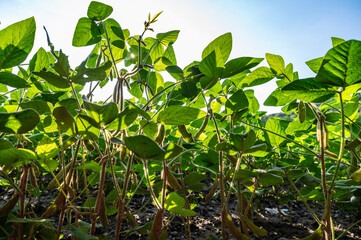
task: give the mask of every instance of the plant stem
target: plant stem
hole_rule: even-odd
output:
[[[152,198],[154,202],[154,203],[158,209],[162,209],[162,207],[157,198],[153,190],[153,189],[152,185],[150,181],[148,165],[146,160],[144,159],[142,159],[143,164],[143,168],[146,179],[149,186],[150,193]]]
[[[301,199],[304,203],[311,214],[315,220],[320,226],[322,223],[317,216],[310,207],[307,202],[303,197],[302,195],[296,186],[291,178],[285,170],[284,172],[285,174],[288,179],[293,187],[294,187],[295,191],[297,192]]]

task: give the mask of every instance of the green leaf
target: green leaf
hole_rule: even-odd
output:
[[[73,223],[70,227],[70,230],[74,236],[75,237],[81,240],[99,239],[98,237],[94,236],[88,234],[80,228],[74,226],[74,225]]]
[[[48,137],[44,137],[39,143],[36,149],[37,154],[42,160],[49,159],[50,159],[56,156],[59,152],[59,148],[56,143],[49,138]]]
[[[70,86],[67,80],[67,79],[64,78],[52,72],[46,71],[43,71],[39,72],[33,72],[33,74],[42,78],[49,83],[53,85],[58,88],[69,88]]]
[[[119,130],[124,129],[130,125],[134,122],[138,115],[138,113],[135,109],[127,107],[120,113],[119,113],[114,121],[108,125],[107,124],[107,129],[112,130]]]
[[[108,37],[112,45],[122,49],[125,47],[125,41],[123,31],[119,23],[115,20],[111,18],[108,18],[104,23],[105,29],[106,27]]]
[[[340,44],[329,50],[325,56],[321,67],[315,79],[315,81],[322,83],[336,86],[345,87],[356,83],[361,82],[361,71],[360,67],[361,59],[361,41],[350,40]]]
[[[278,185],[282,183],[283,182],[283,178],[280,176],[275,174],[269,173],[263,173],[262,175],[261,173],[259,180],[259,184],[264,187],[270,186],[273,185]]]
[[[163,146],[164,151],[165,149],[165,154],[162,160],[164,159],[165,160],[172,159],[176,157],[183,152],[183,148],[172,142],[170,142]]]
[[[85,60],[74,70],[76,70],[76,74],[70,78],[73,82],[84,86],[87,82],[94,81],[103,81],[107,76],[108,72],[112,66],[112,64],[109,60],[100,66],[96,68],[87,68],[86,65],[86,60]]]
[[[48,53],[46,52],[44,48],[41,47],[36,53],[30,61],[29,64],[29,68],[30,72],[34,72],[32,71],[38,72],[44,70],[48,70],[50,66],[50,62]]]
[[[17,148],[10,148],[6,149],[0,149],[0,166],[4,165],[8,167],[20,167],[25,165],[31,162],[32,161],[37,159],[36,154],[32,151],[27,149]]]
[[[306,62],[306,63],[311,70],[315,73],[317,74],[321,66],[323,61],[323,57],[318,57],[320,58],[313,59]]]
[[[6,149],[13,148],[13,144],[9,141],[4,139],[0,139],[0,149]]]
[[[94,21],[88,18],[84,17],[80,18],[76,26],[72,41],[72,45],[76,47],[80,47],[92,45],[97,43],[101,41],[101,33],[98,27]]]
[[[101,21],[108,17],[113,11],[113,8],[110,6],[100,2],[94,1],[92,1],[89,6],[88,8],[87,15],[90,19],[97,21]]]
[[[294,135],[295,132],[308,132],[310,128],[313,125],[309,122],[305,122],[301,123],[298,121],[292,121],[288,126],[286,130],[286,134],[293,135]]]
[[[183,209],[185,205],[185,200],[175,192],[172,192],[168,194],[165,201],[165,207],[169,212],[180,215],[181,216],[195,216],[196,214],[197,213],[192,210],[188,209]]]
[[[157,158],[164,155],[165,154],[165,150],[160,147],[155,141],[148,137],[143,135],[135,135],[137,136],[133,136],[125,137],[124,142],[127,148],[143,159],[148,159]]]
[[[53,107],[52,107],[51,103],[45,101],[39,100],[31,100],[33,101],[26,102],[22,102],[18,105],[23,109],[25,109],[29,108],[33,109],[39,113],[41,115],[45,113],[50,113]]]
[[[255,143],[257,138],[256,139],[256,134],[254,130],[252,128],[248,133],[244,135],[240,134],[236,134],[232,133],[230,135],[230,142],[238,151],[242,151],[243,152],[251,148]]]
[[[19,112],[7,113],[0,113],[0,132],[9,133],[15,133],[20,134],[25,133],[35,128],[38,123],[39,123],[40,119],[39,115],[35,110],[31,109],[26,109],[24,110]]]
[[[100,132],[100,126],[98,122],[90,116],[84,115],[79,114],[76,119],[76,123],[78,131],[78,134],[84,139],[92,140],[95,141],[99,138]]]
[[[286,134],[284,129],[281,124],[281,121],[277,119],[271,118],[269,118],[266,123],[265,127],[264,128],[272,132],[266,132],[266,138],[268,142],[269,142],[271,146],[276,147],[280,146],[285,140],[285,139],[279,136],[277,136],[280,135],[286,137]],[[272,133],[276,133],[277,135],[276,135]]]
[[[289,103],[294,100],[294,96],[290,95],[287,94],[279,89],[277,89],[271,93],[269,97],[265,100],[264,105],[267,106],[283,106]]]
[[[183,70],[179,67],[175,65],[174,66],[170,66],[166,67],[166,71],[174,78],[177,80],[179,80],[183,78],[184,76]]]
[[[312,78],[307,78],[309,79],[296,80],[294,81],[282,88],[282,92],[291,97],[305,102],[312,102],[316,103],[323,102],[334,96],[337,91],[328,87],[328,86],[321,83],[317,82]]]
[[[231,33],[227,33],[218,37],[214,40],[203,50],[202,55],[202,59],[206,58],[207,56],[213,52],[215,53],[216,65],[217,67],[221,67],[225,64],[228,59],[232,49],[232,35]]]
[[[18,88],[26,88],[31,86],[22,78],[10,72],[3,71],[5,72],[0,72],[0,83],[11,87]]]
[[[164,33],[158,33],[156,36],[157,39],[163,44],[167,46],[173,44],[177,39],[180,31],[178,30],[175,30]]]
[[[285,64],[283,58],[281,56],[268,53],[266,53],[266,59],[268,63],[269,64],[271,69],[275,71],[274,72],[278,74],[282,74],[285,68]]]
[[[207,113],[202,110],[195,108],[177,105],[172,105],[160,112],[158,116],[157,121],[158,123],[162,123],[166,125],[181,125],[188,124],[193,121],[199,118],[201,118],[207,115]]]
[[[69,64],[68,57],[60,50],[58,55],[59,55],[57,60],[54,65],[53,68],[59,75],[63,77],[68,78],[69,74],[70,67]]]
[[[232,112],[231,113],[240,111],[241,110],[248,107],[249,105],[249,103],[247,97],[243,91],[243,90],[240,89],[236,92],[228,99],[227,100],[225,105],[228,111]]]
[[[20,223],[48,223],[53,221],[53,219],[41,218],[21,218],[14,216],[16,215],[10,214],[7,217],[7,222]]]
[[[62,106],[54,108],[53,113],[53,115],[58,126],[62,131],[69,132],[70,134],[68,135],[75,135],[77,132],[77,130],[74,118],[72,116],[69,112],[66,107]]]
[[[256,69],[249,74],[239,83],[238,88],[251,87],[263,84],[273,79],[276,75],[272,70],[266,67],[260,67]]]
[[[104,105],[100,105],[86,101],[83,101],[84,106],[87,111],[87,113],[101,125],[106,125],[111,123],[117,117],[118,111],[117,105],[113,102]]]
[[[222,78],[228,78],[233,76],[244,71],[252,68],[256,66],[261,62],[263,61],[263,58],[242,57],[241,57],[239,58],[233,59],[229,61],[225,64],[225,69],[222,75]]]
[[[201,72],[202,73],[209,77],[214,78],[219,78],[222,74],[225,68],[217,66],[216,57],[216,56],[215,52],[212,52],[204,58],[202,60],[200,64],[199,65],[199,69]]]
[[[36,24],[33,16],[27,19],[13,24],[0,31],[0,69],[4,69],[13,67],[18,65],[22,63],[26,59],[28,55],[31,51],[33,47],[36,28]]]
[[[335,37],[331,37],[333,47],[335,47],[340,44],[344,42],[345,42],[345,40],[340,38]]]
[[[260,107],[259,103],[257,99],[254,95],[254,90],[245,90],[244,92],[247,97],[249,103],[248,108],[251,113],[256,114],[258,111]]]

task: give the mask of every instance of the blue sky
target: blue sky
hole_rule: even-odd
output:
[[[179,37],[174,46],[179,66],[184,67],[193,60],[200,60],[202,51],[207,44],[220,35],[226,32],[232,32],[233,38],[233,47],[231,58],[244,56],[259,57],[264,57],[266,52],[280,55],[284,58],[286,63],[293,63],[295,71],[299,72],[300,78],[311,77],[315,75],[305,66],[305,61],[322,56],[331,48],[331,37],[336,37],[361,40],[361,0],[304,0],[300,1],[292,0],[193,0],[134,0],[130,1],[118,0],[106,0],[101,1],[114,7],[111,17],[117,20],[123,28],[128,28],[134,35],[140,33],[149,12],[153,14],[164,10],[154,28],[156,33],[172,30],[181,30]],[[69,56],[72,67],[76,67],[89,54],[90,48],[75,48],[71,46],[72,35],[78,19],[86,15],[89,0],[11,0],[0,0],[0,29],[31,16],[35,16],[37,24],[37,31],[35,51],[40,47],[47,49],[46,39],[42,26],[45,25],[56,48],[61,48]],[[271,82],[255,88],[257,98],[261,105],[275,87],[275,83]],[[280,108],[267,108],[260,108],[269,112],[277,112]]]

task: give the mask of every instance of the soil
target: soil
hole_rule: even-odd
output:
[[[264,200],[262,203],[261,211],[254,211],[254,222],[268,231],[267,237],[260,237],[250,234],[251,240],[266,239],[272,239],[285,240],[290,239],[303,238],[311,234],[318,226],[305,206],[303,202],[292,202],[292,212],[289,211],[289,205],[282,205],[278,206],[272,201]],[[197,216],[191,217],[190,221],[191,239],[221,239],[221,229],[220,202],[219,198],[215,198],[209,203],[205,203],[200,196],[208,193],[203,190],[200,194],[192,193],[199,199],[201,199],[193,210],[197,212]],[[354,218],[356,211],[344,211],[334,206],[332,212],[335,229],[335,236],[338,236],[356,221]],[[176,216],[167,229],[167,239],[187,239],[184,222],[181,217]],[[150,222],[154,219],[156,209],[153,204],[149,201],[140,212],[133,215],[138,225],[140,226]],[[104,227],[99,226],[96,230],[96,234],[101,237],[98,239],[113,239],[115,228],[115,215],[109,217],[110,226]],[[142,235],[137,232],[125,233],[132,228],[127,221],[124,221],[122,227],[123,233],[120,238],[132,240],[139,239],[147,239],[147,234]],[[130,212],[135,212],[148,201],[148,196],[142,195],[135,195],[129,207]],[[343,237],[338,239],[344,240],[351,239],[361,239],[361,223],[350,229]],[[232,195],[229,202],[229,212],[236,225],[240,224],[237,212],[237,201],[236,197]],[[55,195],[58,191],[54,190],[45,194],[41,199],[40,205],[37,209],[40,214],[45,211],[51,200],[51,195]],[[318,217],[322,217],[322,206],[316,203],[308,202]],[[0,194],[0,206],[4,204],[12,195],[14,191],[10,191],[5,194]],[[70,231],[64,231],[64,239],[72,239]],[[165,212],[164,221],[168,220],[169,215]],[[6,189],[0,187],[0,193]],[[57,220],[55,215],[54,222],[56,224]],[[83,219],[88,223],[90,220]],[[281,214],[277,210],[281,209]],[[67,225],[66,218],[64,224]],[[233,239],[231,235],[229,239]]]

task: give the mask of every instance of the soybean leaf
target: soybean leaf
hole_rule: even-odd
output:
[[[265,100],[264,105],[267,106],[283,106],[289,103],[294,100],[294,96],[293,95],[289,95],[279,89],[277,89],[271,93],[269,97]]]
[[[335,37],[331,37],[333,47],[335,47],[340,44],[344,42],[345,42],[345,40],[340,38]]]
[[[86,61],[88,60],[84,60],[75,70],[76,70],[76,74],[72,77],[71,78],[72,81],[76,83],[84,86],[87,82],[94,81],[102,81],[107,77],[108,71],[112,66],[112,64],[109,60],[102,65],[96,68],[87,68],[86,65]]]
[[[264,173],[260,175],[259,182],[260,185],[265,187],[273,185],[278,185],[282,183],[283,182],[283,178],[280,176],[275,174],[269,173]]]
[[[84,139],[92,140],[94,141],[98,139],[99,138],[100,130],[100,126],[98,122],[90,116],[79,114],[76,119],[76,123],[78,131],[78,134]]]
[[[9,141],[4,139],[0,139],[0,149],[6,149],[13,148],[13,144]]]
[[[168,194],[165,201],[165,207],[169,212],[180,215],[181,216],[195,216],[196,214],[197,213],[192,210],[188,209],[183,209],[185,205],[185,200],[175,192],[172,192]]]
[[[222,74],[224,70],[225,69],[221,66],[217,66],[217,62],[216,55],[215,51],[213,51],[204,58],[202,60],[200,64],[199,65],[199,70],[205,75],[212,78],[219,78]]]
[[[167,46],[173,44],[177,39],[180,31],[178,30],[175,30],[164,33],[158,33],[156,36],[157,39],[163,44]]]
[[[135,109],[127,107],[120,113],[119,113],[114,121],[107,125],[107,129],[112,130],[119,130],[124,129],[130,125],[134,122],[138,115],[138,113]]]
[[[214,40],[203,50],[202,55],[202,59],[206,58],[207,56],[213,52],[215,53],[216,65],[218,67],[222,67],[226,62],[229,57],[230,54],[232,49],[232,35],[231,33],[227,33],[218,37]]]
[[[283,58],[281,56],[268,53],[266,53],[266,59],[268,63],[270,66],[271,70],[278,74],[282,74],[285,68],[285,64]]]
[[[259,103],[257,99],[254,95],[254,90],[247,90],[245,91],[244,92],[247,97],[248,101],[248,104],[249,102],[248,108],[251,113],[256,114],[258,111],[260,107]]]
[[[154,140],[146,136],[142,135],[135,135],[137,136],[133,136],[125,137],[124,142],[127,148],[143,159],[147,159],[158,158],[164,155],[165,154],[165,150],[160,147]]]
[[[37,159],[36,154],[32,151],[27,149],[17,148],[10,148],[6,149],[0,149],[0,165],[4,165],[8,167],[18,167],[23,166],[31,162],[32,161]]]
[[[74,118],[72,116],[69,112],[66,107],[62,106],[54,108],[53,113],[53,115],[57,124],[60,129],[61,130],[65,132],[69,132],[69,135],[74,135],[77,133],[77,129]]]
[[[69,86],[68,80],[52,72],[46,71],[41,71],[39,72],[33,72],[33,74],[42,78],[49,83],[53,85],[58,88],[69,88],[70,84]]]
[[[334,96],[337,91],[331,88],[330,88],[326,85],[316,81],[312,78],[307,78],[309,79],[296,80],[294,81],[282,88],[282,92],[286,94],[287,95],[305,102],[312,102],[316,103],[323,102],[329,99]]]
[[[222,75],[222,78],[228,78],[233,76],[244,71],[252,68],[256,66],[261,62],[263,61],[263,58],[242,57],[241,57],[239,58],[233,59],[229,61],[225,64],[225,69]]]
[[[72,224],[70,227],[70,230],[75,237],[81,240],[99,239],[98,237],[94,236],[88,234],[80,228],[76,227]]]
[[[26,88],[31,86],[22,78],[10,72],[4,71],[5,72],[0,72],[0,83],[11,87],[18,88]]]
[[[179,80],[183,78],[184,77],[183,70],[179,67],[175,65],[174,66],[170,66],[166,67],[166,71],[174,78],[177,80]]]
[[[18,105],[23,109],[25,109],[29,108],[33,109],[39,113],[40,115],[46,113],[50,113],[52,108],[53,108],[51,104],[51,103],[45,101],[39,100],[31,100],[33,101],[26,102],[22,102]]]
[[[35,128],[38,123],[39,123],[40,119],[39,115],[35,110],[31,109],[26,109],[24,110],[19,112],[7,113],[0,113],[0,132],[9,133],[15,133],[20,134],[25,133]]]
[[[256,134],[254,130],[252,128],[248,133],[244,135],[240,134],[236,134],[232,133],[230,135],[230,142],[238,151],[242,151],[243,152],[249,149],[250,148],[255,144],[256,140]]]
[[[181,125],[188,124],[193,121],[199,118],[201,118],[207,115],[207,113],[202,110],[195,108],[177,105],[173,105],[168,107],[159,113],[157,120],[158,123],[162,123],[166,125]]]
[[[36,53],[30,61],[29,64],[29,69],[32,73],[34,71],[38,72],[44,70],[48,70],[50,66],[50,62],[48,53],[46,52],[44,48],[41,47]]]
[[[90,19],[97,21],[99,21],[103,20],[109,16],[113,11],[113,8],[110,6],[100,2],[94,1],[92,1],[89,6],[88,8],[87,15]]]
[[[54,65],[53,68],[59,75],[63,77],[68,78],[69,74],[70,67],[69,64],[68,58],[60,49],[57,60]]]
[[[112,122],[117,116],[118,110],[117,105],[113,102],[104,105],[100,105],[86,101],[83,101],[84,106],[90,116],[94,119],[100,124],[102,125],[106,125]]]
[[[22,63],[27,57],[33,47],[36,28],[36,24],[33,16],[27,19],[13,24],[0,31],[0,69],[10,68],[18,65]]]
[[[88,18],[84,17],[80,18],[76,26],[72,41],[72,45],[76,47],[80,47],[92,45],[97,43],[100,42],[101,38],[101,33],[96,23],[92,20]]]
[[[243,91],[243,90],[240,89],[236,92],[228,99],[227,100],[225,105],[226,107],[231,113],[240,111],[241,110],[248,107],[249,103],[247,97]]]
[[[117,21],[111,18],[108,18],[108,19],[104,21],[104,25],[107,31],[107,34],[111,44],[119,48],[123,49],[125,46],[124,36],[123,31],[121,27]]]
[[[170,142],[163,146],[163,148],[165,152],[164,156],[158,159],[160,160],[165,160],[172,159],[176,157],[183,152],[183,148],[172,142]]]
[[[270,145],[274,147],[275,146],[277,147],[281,145],[285,140],[285,139],[279,136],[280,135],[285,137],[286,136],[285,131],[282,126],[280,120],[271,118],[269,118],[266,123],[265,127],[264,128],[272,132],[266,132],[266,139],[270,144]],[[272,134],[274,133],[278,134],[278,135]]]
[[[357,83],[361,81],[361,71],[360,67],[361,57],[361,41],[353,40],[349,40],[338,45],[328,51],[325,56],[321,67],[315,79],[315,81],[325,84],[342,87],[344,88],[347,86]]]
[[[323,57],[318,57],[320,58],[313,59],[306,62],[306,63],[311,70],[315,73],[317,74],[321,66],[323,61]]]
[[[53,158],[53,157],[57,156],[58,152],[59,152],[59,148],[56,143],[49,138],[48,137],[44,137],[39,143],[36,149],[37,153],[37,154],[42,160],[49,159]]]
[[[238,86],[239,88],[250,87],[260,85],[265,83],[273,79],[276,75],[272,70],[266,67],[259,67],[246,76],[239,84]]]

